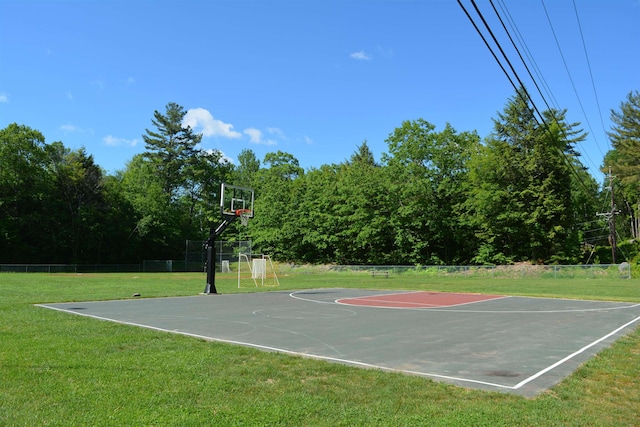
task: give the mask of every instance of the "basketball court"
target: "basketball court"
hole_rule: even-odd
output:
[[[640,324],[640,303],[592,301],[419,291],[392,291],[349,289],[317,289],[292,292],[284,291],[149,299],[43,304],[39,306],[79,315],[214,341],[224,342],[351,365],[416,375],[465,387],[512,393],[532,397],[558,383],[586,361]]]

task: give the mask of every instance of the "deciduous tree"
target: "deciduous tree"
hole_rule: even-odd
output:
[[[14,123],[0,131],[0,262],[30,262],[45,261],[49,253],[47,240],[51,230],[50,216],[45,213],[52,187],[47,168],[48,158],[44,135],[38,131],[27,126]]]

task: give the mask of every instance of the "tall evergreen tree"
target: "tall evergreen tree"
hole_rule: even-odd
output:
[[[253,187],[256,175],[260,169],[260,161],[252,150],[248,149],[243,149],[238,156],[238,165],[234,171],[234,180],[233,185],[248,187]]]
[[[186,182],[186,170],[195,162],[196,146],[202,140],[202,135],[194,133],[191,127],[182,125],[186,112],[182,106],[172,102],[167,104],[165,115],[156,110],[152,122],[156,130],[146,129],[146,134],[142,136],[145,143],[145,157],[151,160],[161,180],[163,188],[171,200],[178,196]]]
[[[475,261],[480,263],[518,261],[566,261],[576,254],[566,247],[569,240],[575,249],[577,245],[575,239],[570,238],[574,219],[571,193],[573,144],[584,139],[584,134],[564,122],[564,112],[551,111],[543,114],[548,118],[541,125],[535,117],[533,109],[519,91],[510,101],[494,121],[494,133],[486,140],[486,146],[475,158],[470,176],[469,197],[465,204],[468,209],[466,218],[473,227],[482,243]]]
[[[625,101],[620,104],[619,110],[611,110],[611,119],[614,125],[609,135],[614,149],[608,153],[605,159],[605,169],[611,167],[613,173],[617,179],[621,197],[624,203],[619,203],[620,207],[629,220],[622,223],[630,225],[628,234],[633,238],[640,238],[640,92],[636,90],[629,93]],[[625,231],[628,227],[621,227]]]
[[[609,134],[614,149],[620,152],[615,166],[615,172],[625,184],[635,185],[636,189],[640,189],[640,92],[636,90],[629,93],[626,100],[621,103],[618,111],[614,110],[611,111],[611,119],[614,124],[612,130]]]
[[[369,147],[365,139],[362,144],[358,146],[356,152],[353,153],[348,163],[354,164],[355,163],[363,164],[367,164],[371,166],[377,166],[374,156]]]

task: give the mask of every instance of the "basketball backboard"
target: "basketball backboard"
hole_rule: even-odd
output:
[[[250,188],[236,186],[224,183],[221,184],[220,203],[221,214],[224,216],[240,216],[240,212],[248,218],[253,218],[254,190]]]

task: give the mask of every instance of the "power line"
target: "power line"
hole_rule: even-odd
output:
[[[486,39],[467,10],[461,2],[461,0],[457,0],[460,6],[475,29],[478,34],[481,38],[489,50],[503,72],[506,76],[509,81],[517,92],[517,87],[511,78],[511,77],[504,67],[499,59]]]
[[[587,50],[583,32],[577,9],[575,0],[573,0],[573,5],[579,30],[584,51],[587,64],[596,102],[598,112],[604,135],[607,135],[607,132],[605,128],[604,122],[597,92],[590,62],[589,57]],[[607,138],[608,143],[606,148],[609,150],[611,149],[611,145],[609,139]],[[594,140],[598,146],[598,141],[594,139]]]
[[[512,17],[507,7],[502,0],[497,0],[503,15],[505,16],[511,28],[523,49],[527,58],[531,64],[534,71],[537,77],[541,82],[547,96],[552,101],[551,103],[558,111],[560,108],[557,101],[538,67],[536,62],[529,50]],[[548,108],[550,108],[536,82],[536,79],[532,76],[526,63],[519,51],[512,38],[510,38],[514,47],[520,56],[522,62],[529,73],[530,77],[538,89],[538,91]],[[591,158],[587,151],[580,154],[584,155],[590,164],[598,171],[599,167]],[[496,14],[501,21],[503,27],[505,27],[504,23],[500,17],[500,15],[493,4],[492,0],[490,0]],[[594,135],[594,139],[598,148],[601,151],[597,140]],[[602,123],[602,116],[600,116],[602,125],[604,130],[604,123]],[[583,44],[586,53],[586,47],[583,39]],[[509,35],[509,31],[505,28],[505,32]],[[584,115],[584,108],[581,109]],[[594,133],[590,128],[592,135]],[[580,101],[579,96],[578,99]]]
[[[512,44],[525,68],[530,78],[534,84],[547,108],[549,110],[551,109],[549,105],[543,95],[537,82],[533,76],[526,62],[522,56],[511,35],[505,25],[492,0],[489,1],[496,15],[504,30]]]
[[[475,0],[470,0],[476,12],[482,21],[485,27],[491,36],[494,42],[500,51],[503,57],[506,61],[519,84],[535,111],[539,115],[542,122],[544,122],[544,118],[533,101],[524,84],[518,75],[510,61],[496,37],[488,24],[485,19],[483,15],[477,6]],[[515,87],[512,80],[510,79],[515,90],[519,93],[518,87]]]
[[[513,80],[493,50],[469,13],[460,0],[458,0],[458,3],[490,51],[504,73],[507,77],[519,96],[528,104],[530,103],[533,109],[541,119],[539,121],[533,114],[533,117],[539,125],[543,124],[545,130],[549,133],[552,138],[554,137],[547,122],[535,103],[503,49],[484,17],[484,16],[477,6],[475,0],[471,0],[471,3],[499,50],[509,66],[510,70],[518,81],[527,99],[524,98],[519,88],[515,86]],[[572,173],[576,176],[577,180],[584,189],[589,192],[587,186],[577,172],[573,164],[569,159],[564,150],[557,147],[560,153],[564,158]],[[568,137],[564,128],[560,127],[566,141],[568,141]],[[494,11],[499,16],[494,6]],[[503,24],[503,28],[508,33]],[[540,93],[539,86],[536,84]],[[512,42],[514,40],[509,36]],[[531,78],[535,81],[530,73]],[[545,99],[545,104],[548,105]]]
[[[585,118],[588,127],[593,137],[600,154],[604,157],[604,154],[600,148],[594,133],[580,97],[577,90],[572,76],[562,50],[554,28],[547,9],[544,0],[540,0],[542,5],[550,27],[564,66],[567,73],[572,87],[576,96],[579,105]]]
[[[548,85],[526,43],[507,7],[503,0],[497,0],[501,10],[507,21],[515,34],[517,39],[521,46],[537,77],[540,81],[547,95],[556,109],[559,109],[557,100],[555,98]]]

